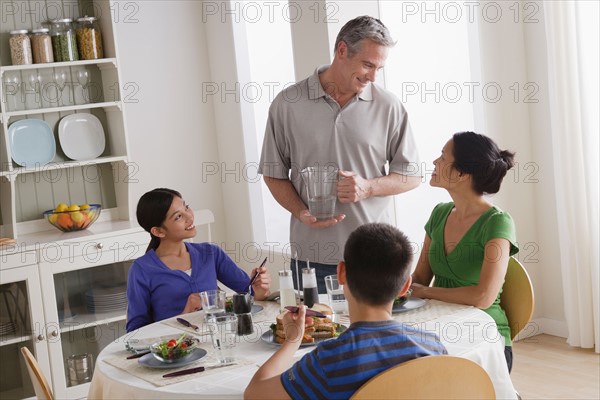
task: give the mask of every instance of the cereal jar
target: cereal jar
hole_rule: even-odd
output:
[[[98,18],[85,16],[81,18],[77,19],[76,32],[78,47],[81,59],[88,60],[103,58],[103,50],[101,32]]]
[[[27,30],[14,30],[10,32],[10,37],[9,42],[11,54],[11,60],[13,65],[21,65],[32,64],[32,55],[31,42]]]
[[[39,28],[33,30],[30,37],[34,63],[50,63],[54,61],[52,44],[50,35],[49,34],[49,29],[45,28]]]
[[[72,19],[59,19],[51,22],[51,36],[54,53],[54,58],[56,62],[71,61],[77,61],[79,58],[75,36],[75,32],[72,26]]]

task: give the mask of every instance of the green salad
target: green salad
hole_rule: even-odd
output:
[[[174,361],[188,356],[196,346],[197,340],[184,333],[177,339],[173,339],[152,345],[151,351],[157,356],[167,361]]]

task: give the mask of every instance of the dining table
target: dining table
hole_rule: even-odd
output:
[[[219,364],[205,320],[204,311],[199,311],[179,316],[197,326],[198,330],[182,325],[175,317],[153,323],[126,334],[111,343],[101,351],[97,358],[87,399],[242,399],[244,390],[259,367],[279,348],[272,340],[271,327],[280,311],[279,304],[271,301],[255,301],[253,308],[253,334],[238,336],[235,348],[235,363],[218,368],[207,368],[202,372],[169,378],[162,377],[166,373],[199,366],[209,367]],[[403,323],[438,335],[450,355],[467,358],[482,366],[491,378],[498,399],[517,399],[516,393],[511,381],[504,354],[504,339],[499,333],[493,319],[486,313],[478,308],[432,300],[412,299],[391,315],[394,319]],[[206,351],[206,355],[192,364],[170,369],[162,368],[150,368],[140,363],[141,358],[129,359],[132,347],[142,349],[154,341],[166,340],[179,337],[184,331],[200,339],[200,347]],[[294,356],[294,362],[312,350],[316,346],[302,346]],[[349,316],[336,314],[332,318],[343,326],[350,325]],[[326,296],[320,295],[320,301],[326,303]]]

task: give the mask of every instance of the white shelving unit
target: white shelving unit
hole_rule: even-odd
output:
[[[8,31],[16,29],[33,29],[39,27],[46,2],[31,1],[43,11],[35,13],[22,9],[2,23],[0,34],[0,237],[15,238],[16,244],[0,248],[0,323],[9,318],[17,320],[17,331],[0,334],[0,356],[9,368],[0,368],[0,399],[33,397],[34,393],[19,353],[19,347],[27,346],[35,355],[45,375],[51,382],[56,398],[81,398],[87,395],[89,383],[77,384],[69,380],[66,361],[73,354],[91,353],[95,357],[105,345],[123,335],[126,315],[124,309],[101,313],[92,313],[84,295],[89,289],[113,285],[125,285],[131,261],[143,254],[150,236],[133,222],[130,186],[134,169],[130,160],[123,103],[119,88],[124,87],[120,78],[112,10],[119,5],[111,0],[80,0],[62,9],[63,14],[57,17],[75,19],[84,15],[100,17],[104,54],[104,59],[12,66],[8,44]],[[56,157],[47,165],[19,166],[13,161],[8,134],[11,124],[22,119],[38,119],[50,124],[56,141]],[[99,118],[105,134],[106,144],[104,152],[98,158],[82,161],[70,160],[61,150],[57,127],[61,119],[73,113],[90,113]],[[63,234],[43,219],[42,213],[62,202],[69,204],[98,203],[102,205],[101,217],[87,230]],[[89,72],[90,81],[78,82],[78,70]],[[63,70],[68,77],[63,87],[54,74]]]

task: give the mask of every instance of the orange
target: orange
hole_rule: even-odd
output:
[[[70,216],[68,213],[58,214],[57,222],[58,226],[59,226],[64,229],[69,229],[72,225],[72,221]]]

